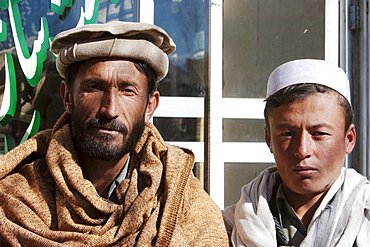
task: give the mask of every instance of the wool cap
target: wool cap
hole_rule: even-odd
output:
[[[56,67],[60,75],[65,79],[67,68],[72,64],[76,62],[98,57],[127,58],[136,59],[145,62],[156,71],[158,80],[164,79],[168,71],[169,61],[167,55],[173,52],[176,47],[173,41],[165,31],[161,28],[151,24],[132,22],[113,21],[102,24],[90,24],[67,30],[56,35],[51,46],[51,51],[57,55]]]
[[[351,103],[349,81],[344,71],[337,66],[325,60],[311,59],[300,59],[296,60],[290,61],[279,66],[272,72],[268,80],[267,89],[267,98],[276,92],[288,86],[296,84],[307,83],[313,83],[323,85],[331,88],[341,94]]]

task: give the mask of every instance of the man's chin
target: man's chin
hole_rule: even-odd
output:
[[[76,147],[78,147],[79,152],[81,152],[91,157],[102,160],[117,160],[121,159],[124,155],[130,152],[135,146],[137,142],[140,138],[144,129],[145,125],[144,121],[137,121],[132,130],[127,132],[128,134],[124,131],[115,134],[105,133],[99,132],[96,128],[82,127],[81,128],[82,124],[78,124],[77,120],[74,121],[76,122],[72,122],[72,133]]]
[[[96,144],[96,146],[86,146],[83,148],[83,152],[93,158],[106,161],[117,160],[121,159],[124,155],[128,153],[122,146],[117,146],[105,143],[104,146],[100,144]]]

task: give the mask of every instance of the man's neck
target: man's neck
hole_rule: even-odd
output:
[[[313,216],[316,210],[319,206],[325,195],[326,195],[327,191],[317,194],[309,194],[311,195],[299,194],[294,192],[290,190],[284,185],[283,184],[284,194],[288,201],[290,206],[293,208],[297,215],[301,220],[305,227],[307,228],[312,219]]]
[[[85,176],[91,181],[99,195],[105,198],[108,196],[110,186],[125,165],[129,157],[129,153],[123,156],[120,160],[108,161],[100,160],[84,155],[78,155],[79,159],[80,165]]]

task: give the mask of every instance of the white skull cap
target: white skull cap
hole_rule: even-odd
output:
[[[311,59],[300,59],[287,62],[276,68],[271,74],[268,80],[266,99],[278,91],[288,86],[296,84],[307,83],[311,83],[320,84],[331,88],[341,94],[351,103],[349,81],[344,71],[337,66],[325,60]]]

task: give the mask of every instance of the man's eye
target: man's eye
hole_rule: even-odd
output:
[[[314,136],[318,136],[331,135],[329,133],[323,132],[314,132],[313,134]]]
[[[124,88],[120,91],[127,95],[134,95],[137,93],[131,88]]]
[[[94,90],[100,90],[98,91],[102,90],[102,87],[100,85],[96,84],[90,84],[86,86],[87,89]]]
[[[92,85],[91,88],[99,90],[101,90],[101,87],[98,85]]]
[[[279,135],[283,136],[292,136],[295,134],[292,132],[284,132]]]

